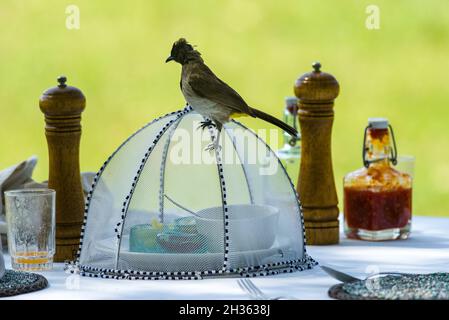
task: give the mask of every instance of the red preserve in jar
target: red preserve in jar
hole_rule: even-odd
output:
[[[396,161],[396,148],[392,149],[390,143],[390,134],[388,120],[381,118],[369,119],[369,123],[365,134],[363,155],[364,167],[346,175],[344,179],[344,204],[345,234],[350,238],[375,241],[401,239],[407,238],[410,232],[412,209],[412,178],[408,174],[397,171],[389,164]]]

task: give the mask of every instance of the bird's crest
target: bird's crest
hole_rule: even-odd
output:
[[[194,56],[198,56],[197,57],[201,55],[198,51],[194,49],[194,46],[189,43],[185,38],[180,38],[180,39],[173,43],[173,45],[171,51],[171,57],[173,57],[175,61],[182,63],[184,63],[190,58]]]

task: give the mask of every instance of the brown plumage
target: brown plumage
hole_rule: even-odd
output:
[[[296,138],[298,133],[296,129],[286,124],[280,120],[266,113],[249,106],[237,92],[216,76],[204,62],[199,52],[183,38],[181,38],[173,44],[170,56],[167,58],[166,62],[174,60],[182,65],[181,81],[180,82],[181,90],[187,102],[196,111],[203,116],[212,120],[213,123],[220,132],[224,123],[228,122],[231,118],[246,115],[262,119],[272,124],[277,126]],[[203,127],[212,124],[209,122],[204,122]]]

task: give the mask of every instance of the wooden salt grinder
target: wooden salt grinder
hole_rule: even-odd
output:
[[[79,163],[79,146],[81,134],[81,114],[85,108],[86,99],[80,90],[74,87],[66,85],[66,77],[62,76],[57,79],[59,85],[45,91],[41,97],[39,103],[40,109],[45,115],[46,125],[45,129],[49,153],[49,188],[56,190],[56,252],[53,260],[60,262],[67,260],[73,260],[78,249],[84,210],[84,199],[81,182]]]
[[[332,75],[320,71],[321,65],[318,61],[313,64],[314,71],[305,74],[295,81],[294,91],[299,101],[299,109],[298,113],[301,131],[301,159],[300,170],[297,187],[303,210],[306,230],[307,244],[318,245],[335,244],[339,242],[338,200],[336,190],[333,172],[331,152],[331,135],[334,116],[333,106],[334,100],[339,95],[339,85],[337,81]]]

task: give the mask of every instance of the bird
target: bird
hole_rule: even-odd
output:
[[[237,117],[248,116],[264,120],[280,128],[290,134],[294,140],[298,139],[298,131],[294,128],[269,114],[248,105],[242,97],[231,87],[214,74],[214,72],[205,64],[200,52],[195,49],[185,38],[181,38],[173,43],[171,51],[169,56],[165,62],[174,61],[182,65],[180,88],[186,101],[191,108],[205,118],[201,123],[200,128],[204,129],[206,128],[215,127],[218,133],[213,142],[206,149],[211,150],[219,148],[218,141],[219,136],[224,124]]]

